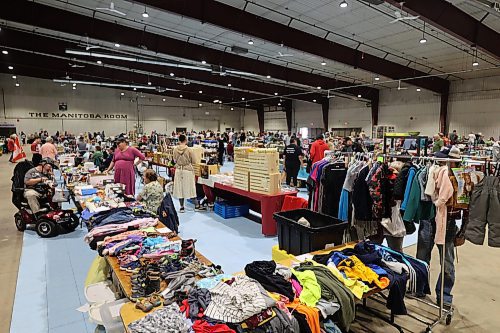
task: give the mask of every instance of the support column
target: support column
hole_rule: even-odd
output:
[[[328,98],[324,98],[322,101],[321,105],[322,107],[322,113],[323,127],[324,131],[328,131],[329,112],[330,107],[330,103]]]
[[[377,91],[375,95],[372,97],[371,102],[371,118],[372,126],[376,126],[378,125],[379,115],[379,91]]]
[[[293,104],[291,100],[286,100],[281,104],[283,104],[283,108],[286,115],[287,130],[290,132],[292,131],[292,116]]]
[[[261,105],[257,107],[257,112],[259,128],[259,132],[262,133],[264,132],[264,107],[265,106]]]
[[[445,134],[448,134],[448,122],[447,124],[448,119],[447,114],[448,110],[449,92],[449,84],[447,88],[441,95],[440,111],[439,126],[439,131]]]

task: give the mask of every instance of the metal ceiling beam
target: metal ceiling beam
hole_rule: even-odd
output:
[[[266,97],[262,95],[237,93],[229,94],[226,89],[191,84],[188,86],[179,86],[174,81],[158,77],[152,78],[144,74],[116,69],[109,68],[95,64],[86,64],[84,68],[73,68],[68,65],[68,61],[44,55],[11,50],[7,58],[2,56],[0,59],[5,64],[1,70],[7,71],[7,65],[13,65],[15,70],[8,72],[12,74],[31,76],[28,70],[33,70],[35,74],[44,71],[48,74],[53,73],[53,75],[45,78],[52,79],[64,79],[66,73],[74,80],[82,80],[112,83],[133,84],[147,86],[148,80],[151,80],[153,87],[158,86],[162,88],[175,89],[179,91],[169,91],[161,92],[160,95],[166,95],[179,98],[179,94],[183,94],[183,99],[187,99],[199,100],[211,103],[216,99],[222,100],[225,103],[232,103],[236,106],[243,104],[241,99],[244,95],[246,99],[256,99]],[[271,103],[277,103],[276,99],[272,98]],[[142,92],[154,92],[154,90],[145,90]],[[262,104],[260,103],[252,103],[253,106]],[[199,89],[203,91],[203,94],[198,93]]]
[[[314,100],[319,100],[322,96],[321,94],[267,83],[244,79],[238,77],[216,76],[209,72],[180,68],[170,68],[160,65],[146,64],[109,59],[101,59],[107,65],[112,65],[116,66],[127,67],[133,70],[145,71],[163,75],[168,77],[170,72],[174,73],[177,78],[184,78],[196,81],[201,84],[205,82],[214,85],[224,86],[228,93],[234,90],[245,90],[269,95],[276,93],[280,96],[291,96],[288,98],[311,102]],[[3,45],[15,48],[35,51],[48,54],[63,55],[70,57],[77,57],[73,55],[65,55],[65,49],[76,49],[77,43],[31,33],[15,30],[8,28],[3,28],[0,42]],[[99,58],[81,56],[75,59],[84,59],[90,61],[95,61]],[[181,88],[180,82],[171,79],[172,82],[177,82]],[[231,84],[231,88],[227,87],[227,84]]]
[[[143,29],[138,29],[102,20],[76,13],[25,0],[10,1],[4,5],[0,14],[1,19],[81,36],[87,36],[94,39],[113,42],[134,47],[145,46],[148,50],[198,62],[204,60],[209,64],[221,65],[233,69],[265,76],[269,75],[274,78],[289,82],[293,82],[313,87],[320,86],[324,89],[347,88],[342,91],[355,97],[359,94],[368,99],[378,90],[371,87],[354,87],[351,83],[323,76],[281,66],[221,51],[153,33],[147,31],[147,26]]]
[[[283,24],[250,13],[214,0],[171,0],[167,1],[161,0],[140,0],[133,2],[140,3],[158,9],[199,20],[203,23],[209,23],[223,28],[259,38],[278,44],[283,44],[289,47],[361,69],[397,80],[402,79],[409,83],[441,94],[446,87],[447,81],[441,78],[434,77],[430,78],[406,79],[414,77],[422,77],[425,73],[391,61],[346,46]]]
[[[473,45],[497,59],[500,59],[500,34],[453,5],[452,3],[444,0],[405,0],[403,9],[413,15],[419,15],[421,19],[443,31],[461,40],[469,45]],[[401,6],[399,0],[384,0],[388,3],[397,7]]]

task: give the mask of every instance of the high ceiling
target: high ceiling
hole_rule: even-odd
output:
[[[188,8],[200,1],[169,0],[170,4],[159,0],[141,1],[114,0],[114,7],[126,15],[95,9],[110,6],[110,0],[35,0],[40,4],[78,14],[88,18],[83,27],[62,27],[44,22],[32,12],[33,20],[9,12],[4,4],[0,17],[6,28],[56,37],[86,45],[102,45],[99,51],[124,53],[199,66],[209,49],[216,50],[219,63],[210,62],[206,65],[221,65],[237,72],[209,80],[185,70],[186,77],[176,76],[172,80],[188,80],[193,83],[230,90],[231,99],[236,93],[254,93],[252,99],[276,103],[274,92],[280,87],[279,97],[321,102],[321,95],[334,94],[370,100],[377,97],[376,89],[393,89],[401,85],[410,85],[440,93],[445,80],[459,80],[496,75],[500,75],[500,55],[485,51],[479,43],[477,49],[468,41],[445,30],[425,17],[391,23],[400,9],[393,0],[374,5],[361,0],[347,0],[347,8],[339,7],[341,0],[230,0],[208,1],[217,5],[224,4],[240,11],[242,20],[248,13],[254,15],[288,27],[290,33],[282,36],[293,39],[297,32],[307,33],[303,43],[280,42],[277,38],[279,31],[261,31],[258,24],[253,27],[240,27],[229,17],[226,26],[215,24],[224,19],[224,13],[203,12],[203,24],[196,15],[199,8]],[[123,43],[118,51],[114,46],[114,42],[126,40],[130,30],[120,30],[120,25],[185,42],[181,48],[186,48],[184,54],[178,49],[173,50],[163,43],[161,47],[144,49],[135,44]],[[450,3],[496,33],[500,31],[499,13],[485,6],[481,0],[455,0]],[[365,57],[378,67],[343,61],[337,51],[342,51],[349,47],[362,62]],[[117,28],[113,29],[115,36],[109,32],[95,31],[96,20],[113,23]],[[139,67],[133,62],[122,66],[144,70],[154,77],[156,69]],[[187,48],[192,45],[205,47],[193,49],[202,54],[191,54]],[[237,54],[230,50],[235,46],[249,51]],[[238,83],[228,89],[228,77],[233,77]],[[75,61],[90,61],[91,57],[73,56]],[[334,42],[331,53],[328,47],[318,50],[317,46],[328,46],[327,41]],[[238,58],[243,63],[248,59],[254,60],[236,69]],[[403,7],[401,16],[410,16],[411,6],[407,10]],[[28,6],[27,1],[17,0],[13,10],[20,4]],[[55,56],[67,56],[62,48],[62,54],[51,54]],[[418,42],[424,37],[428,41],[424,44]],[[346,90],[348,85],[361,87]],[[150,15],[146,19],[142,15],[145,11]],[[273,70],[272,78],[265,75]],[[50,19],[65,20],[59,16]],[[480,66],[472,65],[476,59]],[[0,34],[0,46],[4,44]],[[499,39],[490,42],[500,44]],[[111,61],[104,61],[106,67]]]

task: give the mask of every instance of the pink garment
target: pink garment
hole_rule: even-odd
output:
[[[133,235],[140,236],[145,238],[147,236],[145,232],[140,230],[130,230],[132,231],[128,231],[118,234],[119,235],[109,236],[105,237],[105,238],[102,245],[105,246],[110,243],[124,240],[128,238],[128,236]]]
[[[123,151],[116,149],[113,156],[114,168],[115,169],[114,178],[115,183],[120,183],[126,186],[125,190],[125,194],[130,195],[135,195],[135,176],[134,161],[137,156],[141,160],[145,160],[145,156],[137,149],[129,146],[128,148]]]
[[[448,166],[441,166],[434,174],[435,186],[436,186],[434,194],[432,197],[433,202],[436,207],[436,218],[435,216],[436,225],[435,244],[441,245],[445,244],[446,231],[447,217],[447,208],[446,204],[451,197],[453,196],[454,190],[452,183],[448,175]]]
[[[40,153],[42,156],[42,158],[50,158],[54,160],[56,159],[57,151],[55,145],[49,142],[46,142],[46,143],[42,145],[40,149]]]
[[[299,297],[303,289],[299,282],[293,279],[291,280],[292,286],[293,290],[294,289],[296,297]]]
[[[84,241],[89,244],[95,237],[122,231],[124,232],[128,230],[129,227],[137,229],[152,227],[156,226],[158,224],[158,220],[154,218],[149,217],[147,218],[142,218],[131,221],[126,223],[120,224],[110,224],[99,227],[95,227],[88,233],[84,237]]]

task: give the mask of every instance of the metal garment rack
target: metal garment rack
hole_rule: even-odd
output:
[[[440,303],[438,307],[437,305],[416,297],[406,296],[410,298],[434,308],[439,309],[439,313],[438,318],[431,322],[428,322],[410,314],[408,316],[428,326],[424,332],[432,332],[432,329],[439,323],[443,321],[449,326],[454,314],[453,306],[449,309],[444,309],[444,284],[445,262],[445,244],[437,246],[442,246],[440,258],[441,274]],[[397,158],[414,160],[415,159],[427,161],[444,162],[449,166],[451,162],[466,163],[471,160],[466,160],[454,158],[441,158],[429,156],[406,156],[382,154],[385,163],[387,158]],[[382,319],[387,322],[397,329],[400,332],[404,332],[402,328],[394,322],[394,317],[392,314],[390,322],[385,318]],[[375,313],[376,317],[380,317],[379,315]],[[380,300],[375,300],[380,303]],[[369,312],[373,313],[375,312],[371,311]]]

